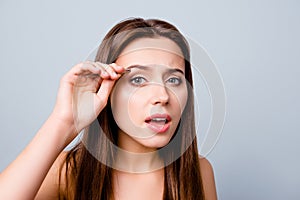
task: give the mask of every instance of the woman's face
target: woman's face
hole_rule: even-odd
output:
[[[166,38],[161,37],[157,38],[145,38],[137,39],[130,43],[122,52],[116,61],[116,64],[132,70],[130,72],[126,72],[117,82],[111,94],[110,98],[113,116],[119,128],[119,146],[124,149],[133,152],[142,152],[153,151],[168,144],[170,140],[175,132],[186,103],[188,94],[185,76],[185,65],[181,50],[176,43]]]

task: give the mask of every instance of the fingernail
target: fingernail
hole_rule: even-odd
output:
[[[104,76],[108,76],[110,74],[106,73],[108,72],[102,71],[102,73]]]
[[[121,66],[117,66],[117,68],[121,70],[121,69],[125,69]]]

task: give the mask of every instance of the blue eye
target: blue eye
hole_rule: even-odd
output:
[[[135,77],[131,79],[130,78],[130,83],[131,83],[138,86],[144,84],[146,81],[147,80],[143,77],[137,76],[139,77]]]
[[[182,82],[183,81],[179,78],[173,77],[171,78],[170,78],[166,81],[168,82],[175,85],[180,85]]]

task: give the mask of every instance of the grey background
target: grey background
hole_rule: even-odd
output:
[[[66,1],[1,1],[0,2],[0,60],[1,64],[0,79],[1,102],[0,107],[1,138],[0,143],[0,172],[22,151],[51,112],[54,105],[60,77],[75,64],[85,59],[89,52],[96,46],[107,31],[120,20],[132,16],[152,17],[165,19],[173,23],[187,35],[204,47],[217,65],[224,79],[227,97],[227,116],[223,132],[217,144],[208,157],[214,168],[219,199],[300,199],[300,177],[299,144],[300,82],[298,78],[300,74],[299,48],[300,42],[300,1],[257,0],[253,1],[160,1],[154,0],[146,2],[136,1],[89,1],[84,2]]]

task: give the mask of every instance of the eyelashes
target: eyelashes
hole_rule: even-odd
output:
[[[147,84],[147,83],[151,83],[151,81],[147,80],[147,78],[143,76],[139,75],[137,75],[129,79],[130,84],[132,84],[134,86],[143,86]],[[164,83],[170,86],[179,86],[181,85],[183,81],[182,82],[182,78],[174,76],[170,76],[172,77],[168,77],[164,82],[166,82]]]
[[[140,86],[144,84],[146,81],[146,79],[145,78],[140,76],[136,76],[136,77],[131,78],[130,81],[131,84],[136,86]]]
[[[168,82],[175,85],[180,85],[182,83],[182,79],[177,77],[172,77],[168,79]]]

